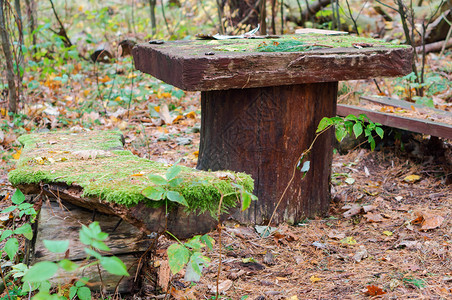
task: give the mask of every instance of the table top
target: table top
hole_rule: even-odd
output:
[[[318,34],[303,34],[259,39],[255,38],[216,40],[201,40],[145,43],[136,45],[133,51],[136,68],[155,77],[184,90],[198,91],[221,90],[298,84],[363,79],[379,77],[392,77],[405,75],[411,72],[411,64],[413,57],[413,48],[403,45],[395,45],[374,39],[342,35],[329,36]]]

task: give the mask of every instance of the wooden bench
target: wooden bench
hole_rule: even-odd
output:
[[[376,40],[341,35],[340,36],[313,35],[297,35],[266,39],[247,39],[196,41],[183,41],[139,44],[132,49],[136,68],[184,90],[201,91],[201,108],[202,119],[200,148],[197,168],[204,170],[220,170],[225,169],[247,172],[256,180],[255,193],[259,199],[249,210],[234,215],[242,222],[261,223],[268,221],[292,174],[292,170],[300,154],[307,149],[313,140],[318,123],[322,118],[335,116],[338,81],[371,78],[382,76],[399,76],[411,73],[412,48],[407,46],[396,46]],[[329,180],[331,171],[333,131],[318,138],[309,158],[311,162],[311,169],[302,181],[303,173],[298,173],[276,214],[275,223],[283,222],[296,223],[306,218],[325,213],[329,209],[330,197]]]
[[[45,249],[42,240],[70,240],[69,259],[76,261],[85,259],[82,245],[78,241],[78,233],[82,223],[86,225],[95,220],[100,222],[101,228],[111,235],[106,243],[112,249],[112,253],[122,259],[130,269],[129,273],[134,274],[139,256],[151,245],[151,238],[166,230],[181,239],[208,232],[214,229],[218,223],[215,217],[217,212],[221,194],[226,195],[223,200],[223,217],[227,216],[227,210],[238,204],[237,189],[232,183],[240,184],[247,191],[253,191],[253,181],[249,175],[232,172],[209,172],[183,167],[179,176],[184,180],[179,186],[171,188],[184,196],[190,207],[170,205],[167,212],[163,201],[154,201],[146,198],[141,192],[147,187],[153,184],[147,176],[153,174],[164,176],[169,166],[138,157],[123,149],[122,136],[120,132],[101,131],[77,133],[66,132],[31,134],[22,136],[18,139],[24,146],[20,159],[15,170],[9,173],[9,181],[25,194],[32,195],[36,208],[40,208],[40,215],[37,223],[35,243],[31,245],[30,261],[55,260],[55,255]],[[108,290],[113,293],[120,277],[105,274],[104,281]],[[118,288],[118,292],[130,292],[133,280],[129,278],[122,281]],[[95,266],[84,273],[95,282],[100,282]]]
[[[440,137],[452,140],[452,113],[434,108],[428,108],[421,105],[387,97],[360,96],[360,103],[369,103],[376,104],[382,107],[387,111],[391,108],[399,108],[408,112],[417,111],[427,117],[434,118],[434,120],[430,120],[426,118],[416,117],[410,117],[404,116],[396,111],[390,112],[380,111],[358,106],[338,104],[337,109],[337,114],[341,116],[346,116],[350,114],[356,114],[354,115],[364,114],[372,121],[391,127],[397,128],[433,136]],[[447,118],[448,122],[444,122]]]

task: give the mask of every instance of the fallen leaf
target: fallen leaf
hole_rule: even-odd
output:
[[[350,206],[350,208],[347,211],[343,213],[343,215],[345,218],[349,218],[360,213],[362,209],[362,207],[357,204],[354,204]],[[349,206],[345,206],[341,209],[344,209]]]
[[[168,107],[166,104],[162,104],[157,111],[157,107],[155,107],[155,109],[158,113],[160,117],[165,123],[165,124],[169,125],[173,123],[173,121],[175,118],[170,115]]]
[[[383,234],[387,236],[392,236],[393,234],[393,232],[389,231],[383,231]]]
[[[190,112],[185,115],[187,118],[195,119],[196,117],[196,113],[193,111]]]
[[[418,211],[414,213],[417,217],[417,218],[410,222],[413,224],[420,224],[421,226],[421,230],[428,230],[437,228],[441,225],[444,220],[442,216],[434,214],[429,212],[422,211]]]
[[[195,291],[194,287],[185,289],[186,290],[177,290],[173,287],[172,286],[170,293],[176,300],[181,300],[196,299],[199,297],[197,296],[196,295],[196,289]]]
[[[219,283],[218,288],[218,292],[219,294],[223,294],[232,287],[233,283],[231,280],[227,279]],[[209,289],[211,293],[216,293],[217,288],[216,285],[209,285]],[[192,298],[195,299],[197,298]]]
[[[227,278],[231,280],[236,280],[246,273],[244,270],[240,270],[236,272],[232,272],[227,275]]]
[[[317,275],[312,275],[310,278],[310,280],[313,284],[314,283],[318,282],[322,280],[322,278],[315,276]]]
[[[376,206],[372,205],[366,205],[361,208],[363,209],[365,213],[369,212],[373,210],[376,210],[377,208]]]
[[[328,237],[332,239],[340,240],[344,238],[345,238],[345,234],[343,233],[339,233],[336,231],[330,231],[332,232],[328,233]]]
[[[365,295],[369,296],[373,296],[382,295],[386,293],[382,289],[378,287],[373,285],[370,285],[365,288],[367,288],[367,292],[366,290]]]
[[[292,295],[294,296],[287,297],[286,300],[298,300],[298,299],[297,295]]]
[[[418,175],[409,175],[407,176],[403,179],[404,181],[409,183],[413,183],[420,180],[422,178]]]
[[[364,215],[364,218],[365,216],[368,222],[382,222],[383,220],[383,218],[381,214],[379,213],[368,213]]]
[[[22,149],[18,149],[20,150],[16,151],[16,153],[12,154],[12,157],[17,160],[20,158]]]
[[[400,248],[405,247],[408,249],[420,249],[422,247],[421,243],[417,241],[413,241],[405,240],[406,241],[401,241],[397,246],[396,244],[396,248]]]
[[[358,242],[352,237],[347,237],[343,239],[342,238],[341,243],[345,244],[354,245]]]
[[[287,281],[290,279],[283,277],[276,277],[277,280],[282,281]]]
[[[360,262],[363,259],[368,257],[368,253],[364,246],[361,245],[360,248],[360,250],[356,252],[356,253],[353,257],[353,258],[356,262]]]

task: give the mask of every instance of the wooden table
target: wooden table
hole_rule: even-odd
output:
[[[398,76],[410,73],[413,54],[412,48],[385,46],[373,41],[364,40],[347,36],[332,37],[316,36],[287,36],[276,39],[255,40],[251,39],[212,41],[179,41],[160,44],[139,44],[132,50],[136,68],[184,90],[201,92],[201,137],[197,169],[216,170],[227,169],[246,172],[252,175],[255,180],[255,193],[260,200],[253,202],[251,208],[243,213],[236,213],[235,217],[244,222],[261,223],[268,221],[292,174],[292,169],[299,156],[312,143],[319,120],[326,116],[331,117],[336,115],[336,105],[338,81],[386,76]],[[296,223],[306,218],[325,213],[328,209],[330,201],[330,179],[332,156],[333,130],[317,140],[310,157],[311,169],[303,180],[299,172],[277,211],[275,223],[283,222]],[[283,46],[293,40],[302,40],[309,46],[307,51],[287,52],[255,52],[266,45]]]

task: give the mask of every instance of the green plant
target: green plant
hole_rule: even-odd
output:
[[[45,261],[39,262],[35,264],[29,269],[23,264],[16,265],[13,269],[14,277],[17,278],[22,277],[23,286],[22,291],[29,291],[40,290],[33,298],[34,300],[45,299],[67,299],[61,296],[61,290],[55,295],[50,293],[51,284],[49,280],[56,274],[59,269],[68,272],[80,272],[89,267],[95,265],[100,265],[108,272],[115,275],[124,276],[129,276],[127,269],[123,262],[118,258],[114,256],[103,256],[98,251],[110,251],[110,249],[104,242],[108,237],[107,233],[102,232],[98,222],[94,222],[87,226],[83,225],[79,233],[80,242],[88,246],[84,250],[87,255],[85,262],[80,264],[75,263],[67,259],[62,259],[57,262]],[[89,279],[84,277],[76,282],[74,286],[69,289],[70,300],[76,295],[82,300],[91,299],[91,293],[88,287],[84,286]],[[51,252],[57,254],[63,254],[69,249],[69,240],[63,240],[56,241],[50,240],[44,240],[44,246]],[[93,257],[94,261],[88,261]]]
[[[10,260],[14,261],[17,254],[19,250],[19,242],[16,236],[19,235],[23,235],[26,239],[31,240],[33,236],[33,231],[29,223],[26,223],[21,226],[14,229],[14,224],[12,225],[13,229],[7,229],[2,232],[0,238],[0,242],[8,239],[5,243],[2,249],[0,249],[1,252],[5,252]],[[15,204],[4,209],[1,213],[6,213],[14,215],[12,216],[13,221],[16,217],[21,218],[25,215],[30,216],[33,222],[36,216],[36,212],[34,209],[32,204],[25,202],[25,196],[21,191],[17,189],[11,198],[12,203]]]
[[[178,177],[178,176],[182,169],[177,163],[166,170],[165,178],[159,175],[152,174],[148,176],[151,181],[156,186],[150,186],[145,188],[142,192],[143,195],[148,198],[155,201],[165,200],[169,200],[183,205],[188,207],[188,204],[184,197],[177,191],[170,190],[171,188],[175,188],[180,185],[183,181],[183,179]]]
[[[169,266],[172,273],[177,274],[186,266],[184,281],[199,281],[202,275],[203,268],[209,264],[210,259],[201,253],[202,248],[206,247],[211,251],[213,248],[213,239],[207,235],[198,235],[183,243],[173,236],[178,242],[169,246],[167,250]]]
[[[354,135],[357,139],[363,132],[366,138],[371,147],[372,152],[375,148],[375,139],[371,132],[375,132],[380,138],[383,138],[384,132],[382,128],[381,129],[381,124],[372,122],[366,115],[360,114],[358,117],[353,115],[349,115],[344,118],[339,117],[335,117],[329,118],[325,117],[320,121],[317,129],[315,134],[320,134],[333,125],[335,128],[335,134],[336,138],[339,142],[343,140],[347,134]]]

